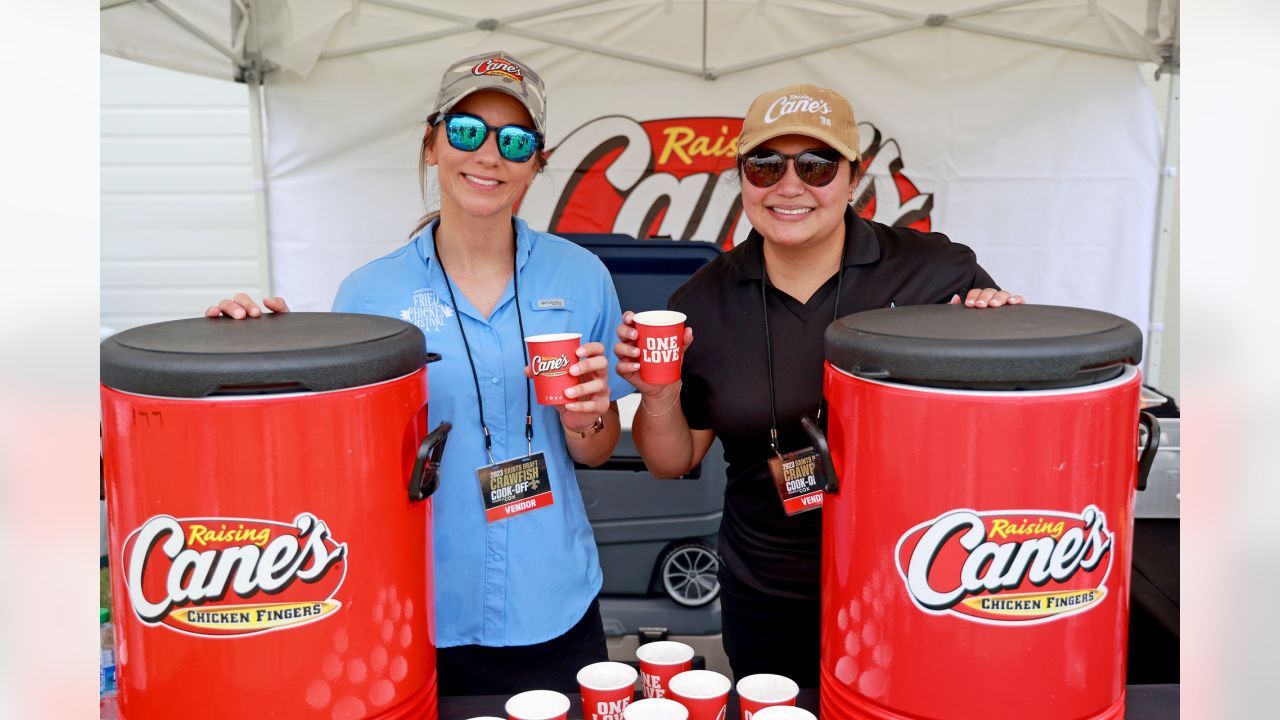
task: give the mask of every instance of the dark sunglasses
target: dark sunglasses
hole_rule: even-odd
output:
[[[838,172],[841,156],[837,151],[829,149],[812,149],[793,154],[786,154],[772,150],[755,150],[740,159],[740,169],[744,177],[754,186],[764,188],[771,187],[781,180],[785,174],[788,160],[794,161],[796,174],[806,184],[815,187],[822,187],[833,181]]]
[[[540,133],[519,125],[508,125],[496,127],[487,124],[482,118],[467,113],[451,113],[441,116],[435,124],[444,124],[445,134],[452,148],[467,152],[474,152],[482,146],[492,131],[496,133],[496,141],[500,155],[505,159],[513,162],[522,163],[530,160],[542,144],[542,137]]]

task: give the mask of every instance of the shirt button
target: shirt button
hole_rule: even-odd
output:
[[[491,559],[495,561],[501,561],[502,558],[500,554],[499,554],[495,552],[491,554]]]
[[[494,384],[498,384],[499,382],[499,378],[497,377],[492,377],[491,379],[491,383]]]
[[[487,333],[492,332],[492,328],[490,326],[486,325],[484,326],[483,327],[483,331]]]

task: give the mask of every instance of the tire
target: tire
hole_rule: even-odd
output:
[[[676,545],[665,553],[659,565],[659,575],[662,586],[668,597],[684,607],[701,607],[713,601],[719,595],[720,587],[717,575],[720,560],[714,549],[702,542],[691,542]]]

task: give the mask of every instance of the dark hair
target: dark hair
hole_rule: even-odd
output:
[[[434,114],[427,122],[419,152],[418,177],[421,196],[425,207],[427,201],[426,164],[426,154],[428,150],[434,147],[436,130],[439,126],[438,122],[435,126],[429,121],[435,117]],[[414,237],[428,225],[434,222],[440,215],[439,209],[427,213],[421,218],[409,236]],[[540,148],[531,161],[535,163],[536,167],[535,174],[543,172],[547,165],[547,154],[545,148]]]

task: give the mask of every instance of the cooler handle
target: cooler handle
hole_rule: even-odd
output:
[[[827,483],[824,491],[837,494],[839,485],[828,444],[824,434],[817,424],[805,415],[801,420],[802,427],[809,436],[815,448],[822,460],[824,472],[827,478]]]
[[[1139,424],[1147,430],[1147,440],[1146,445],[1139,457],[1138,464],[1137,490],[1142,492],[1146,489],[1149,475],[1154,459],[1159,448],[1161,431],[1159,422],[1153,414],[1140,411]]]
[[[408,487],[408,494],[411,502],[421,501],[432,495],[439,485],[438,472],[439,464],[452,424],[443,420],[420,444]]]

